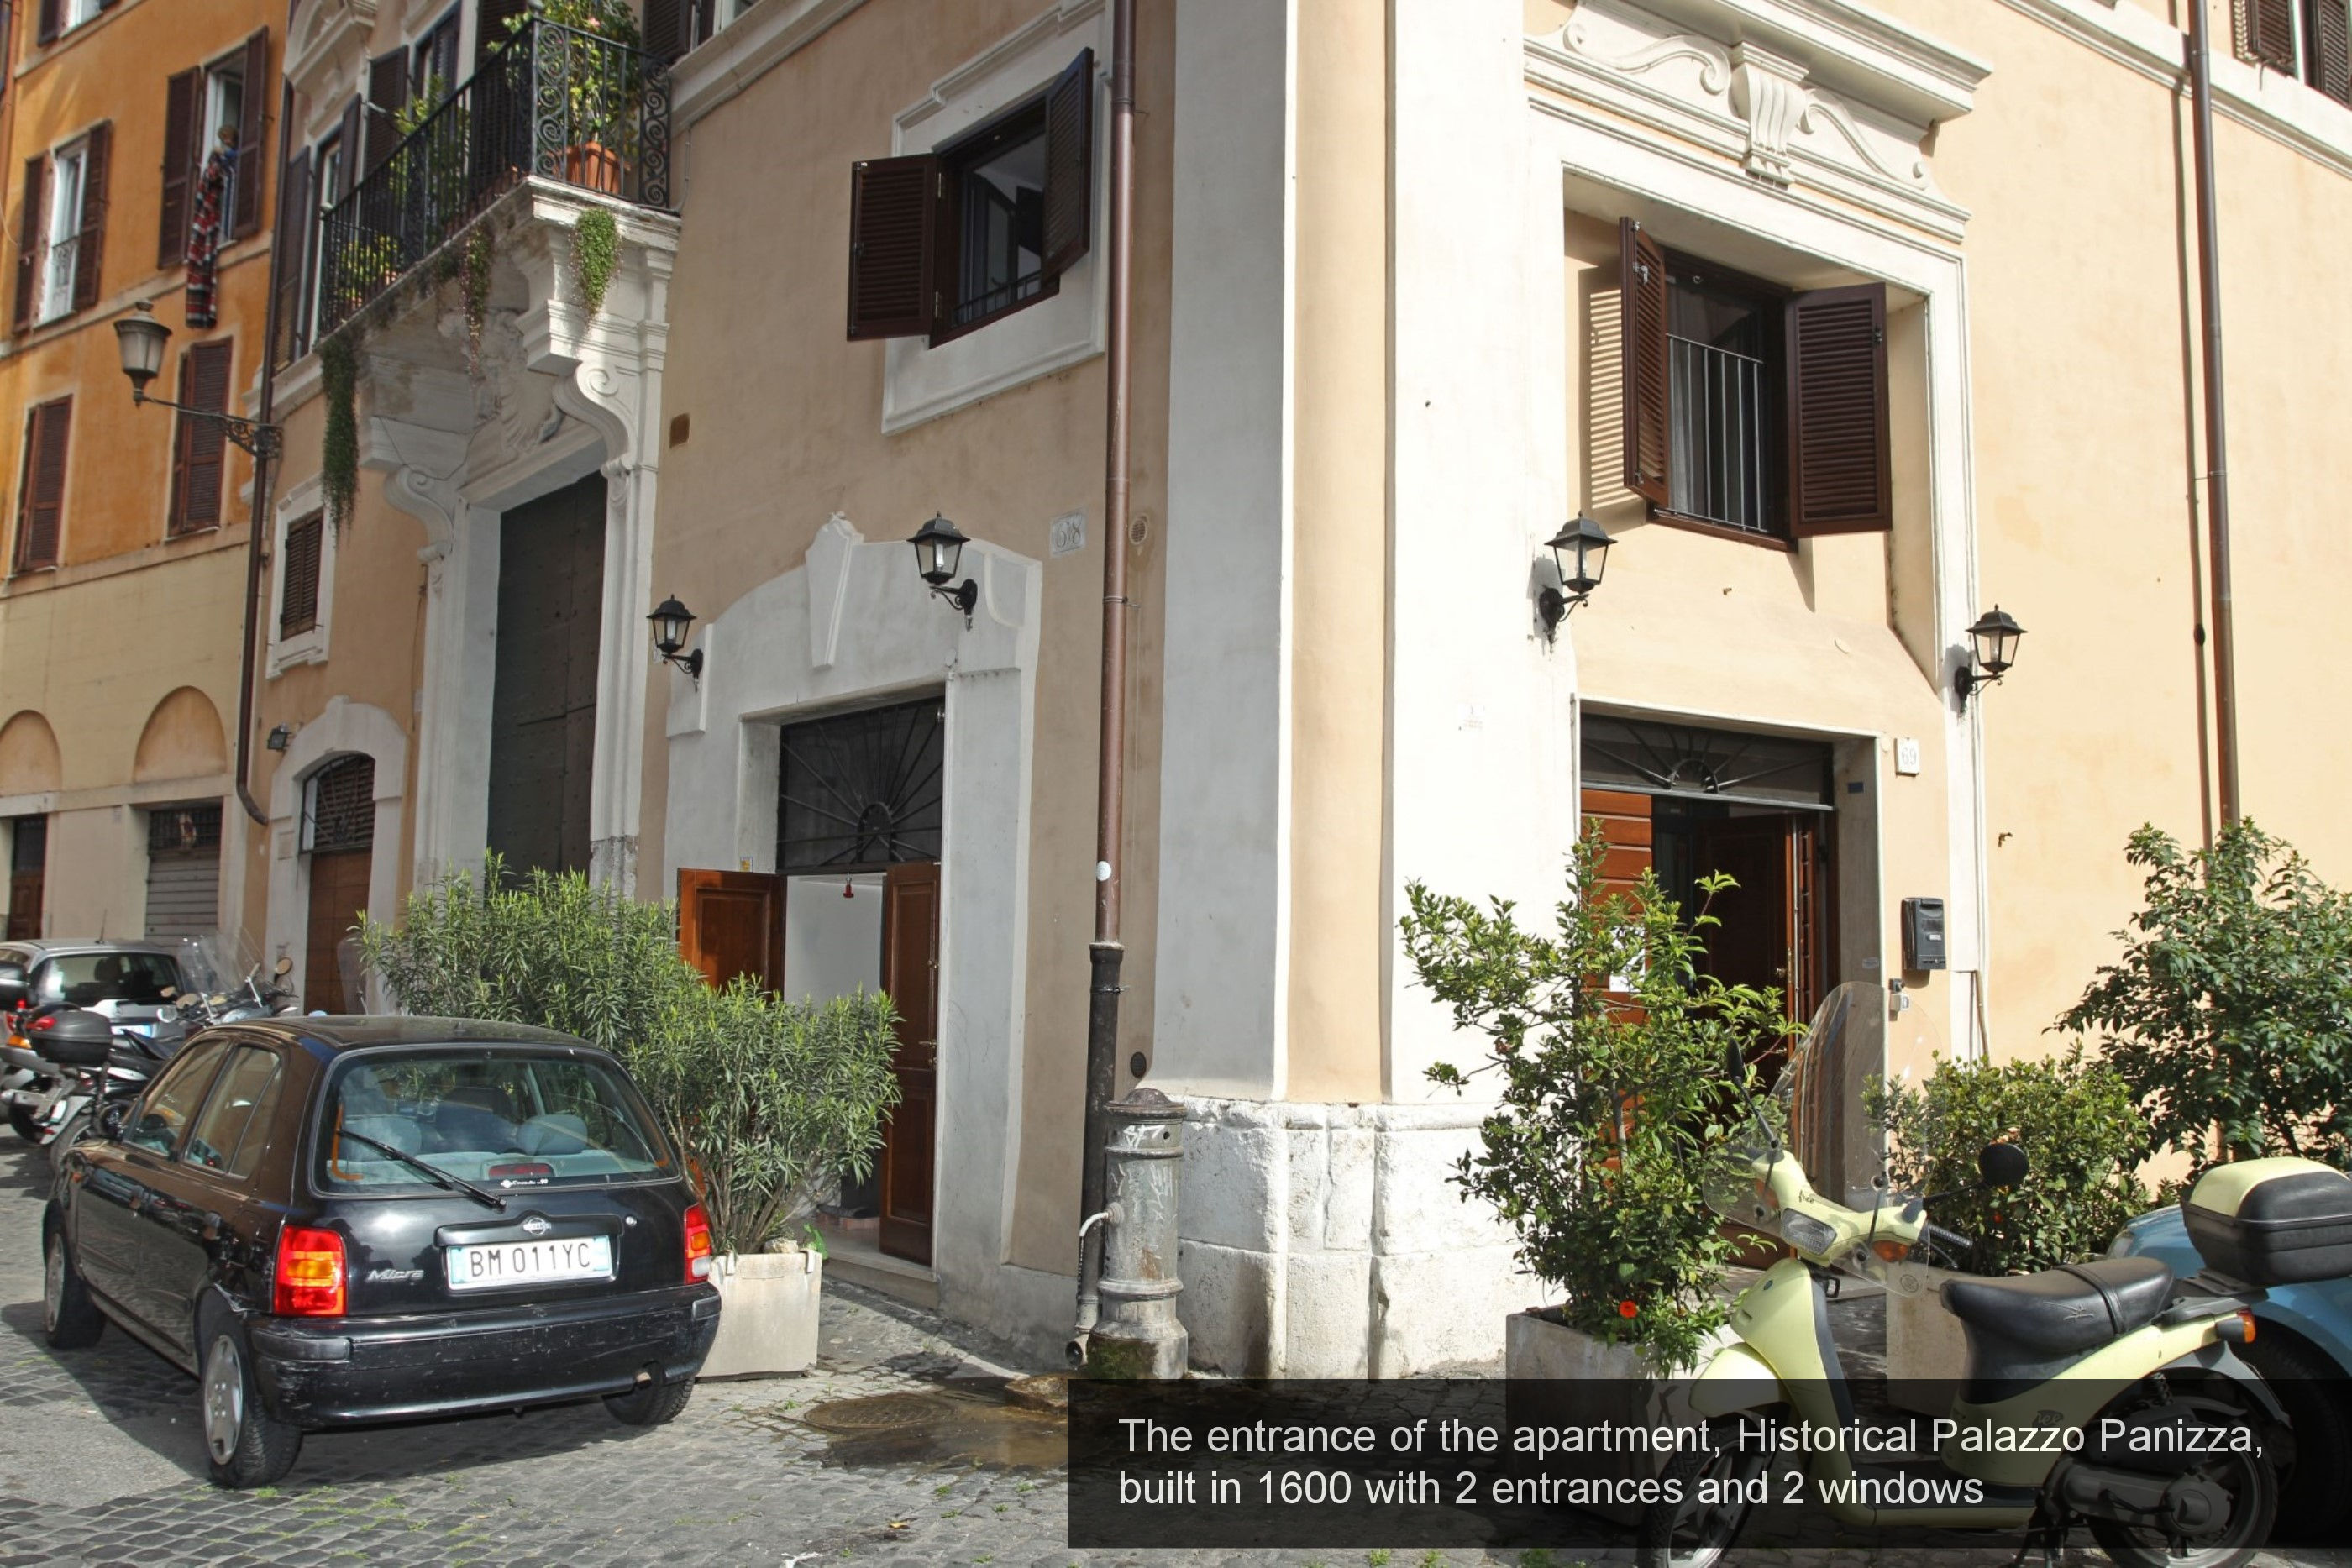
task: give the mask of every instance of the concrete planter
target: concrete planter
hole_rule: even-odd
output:
[[[823,1259],[818,1253],[796,1247],[789,1250],[716,1258],[711,1277],[723,1300],[715,1342],[699,1375],[703,1379],[767,1375],[804,1371],[816,1358]]]
[[[1675,1419],[1666,1409],[1665,1388],[1635,1348],[1596,1339],[1538,1311],[1525,1311],[1506,1320],[1506,1420],[1511,1428],[1536,1426],[1588,1427],[1605,1423],[1625,1426],[1656,1425]],[[1616,1479],[1645,1479],[1660,1472],[1667,1456],[1659,1452],[1579,1456],[1577,1472]],[[1643,1509],[1638,1504],[1591,1510],[1619,1523],[1637,1523]]]
[[[1950,1270],[1923,1267],[1903,1270],[1890,1284],[1885,1296],[1886,1361],[1890,1403],[1919,1413],[1940,1416],[1948,1413],[1954,1390],[1966,1367],[1967,1350],[1963,1326],[1943,1306],[1941,1288],[1945,1281],[1959,1276]]]

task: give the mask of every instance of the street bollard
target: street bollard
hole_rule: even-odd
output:
[[[1087,1352],[1086,1373],[1097,1378],[1181,1379],[1189,1366],[1189,1336],[1177,1316],[1180,1179],[1183,1140],[1183,1107],[1148,1086],[1109,1105],[1106,1168],[1106,1238],[1099,1286],[1100,1312]]]

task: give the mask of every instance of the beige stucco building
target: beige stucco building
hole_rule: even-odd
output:
[[[1402,967],[1394,926],[1408,881],[1546,907],[1582,819],[1671,882],[1734,870],[1718,967],[1811,998],[1853,980],[1886,995],[1892,1066],[2041,1051],[2133,901],[2122,841],[2146,820],[2194,841],[2212,817],[2192,189],[2180,16],[2126,0],[1153,0],[1139,5],[1132,526],[1102,531],[1108,9],[1102,0],[785,0],[661,8],[616,111],[535,141],[547,157],[468,152],[463,197],[394,223],[367,215],[403,155],[388,145],[351,164],[387,60],[438,59],[437,6],[300,0],[291,23],[292,156],[327,204],[277,389],[290,455],[271,526],[320,542],[307,626],[274,583],[258,727],[287,731],[256,787],[273,821],[249,843],[242,916],[325,995],[341,926],[487,847],[682,901],[687,947],[719,975],[749,968],[794,996],[882,983],[912,1016],[878,1213],[866,1273],[1039,1344],[1066,1328],[1075,1259],[1103,550],[1124,549],[1132,576],[1121,1069],[1188,1103],[1182,1306],[1196,1361],[1230,1372],[1399,1374],[1487,1360],[1536,1287],[1445,1180],[1479,1113],[1423,1074],[1469,1051]],[[2236,524],[2240,716],[2247,809],[2345,879],[2352,844],[2328,808],[2337,742],[2305,695],[2347,649],[2330,595],[2352,549],[2332,516],[2352,459],[2331,435],[2351,348],[2325,324],[2336,236],[2352,223],[2352,121],[2331,39],[2242,38],[2217,3],[2213,75]],[[331,409],[315,344],[356,319],[355,501],[336,521],[320,454]],[[1581,513],[1616,539],[1590,601],[1548,624],[1551,537]],[[968,534],[969,615],[929,592],[904,540],[938,513]],[[1971,622],[1998,603],[2028,630],[2013,674],[1962,699]],[[667,597],[692,608],[697,673],[656,658],[645,617]],[[592,308],[579,236],[587,214],[610,214],[614,265]],[[1937,901],[1943,963],[1906,951],[1906,901]],[[478,68],[499,35],[464,5],[448,51]]]

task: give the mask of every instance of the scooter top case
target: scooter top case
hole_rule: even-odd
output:
[[[2201,1259],[2217,1273],[2261,1288],[2352,1276],[2352,1179],[2325,1164],[2282,1156],[2220,1165],[2202,1176],[2181,1205],[2186,1230]]]
[[[107,1065],[114,1044],[114,1029],[110,1019],[101,1014],[82,1009],[63,1009],[38,1014],[26,1029],[25,1037],[32,1051],[47,1061],[67,1069],[93,1069]]]

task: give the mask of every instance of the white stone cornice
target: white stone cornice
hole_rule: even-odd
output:
[[[1732,44],[1754,44],[1806,65],[1811,81],[1849,99],[1925,126],[1969,112],[1976,87],[1990,74],[1991,65],[1910,26],[1881,10],[1849,0],[1643,0],[1643,7],[1677,27]]]
[[[671,78],[674,136],[729,100],[853,11],[864,0],[764,0],[675,64]]]
[[[312,0],[297,10],[289,24],[289,43],[283,68],[284,78],[312,100],[313,110],[341,111],[341,104],[327,101],[340,96],[321,90],[340,61],[353,66],[362,57],[378,15],[378,0]]]

